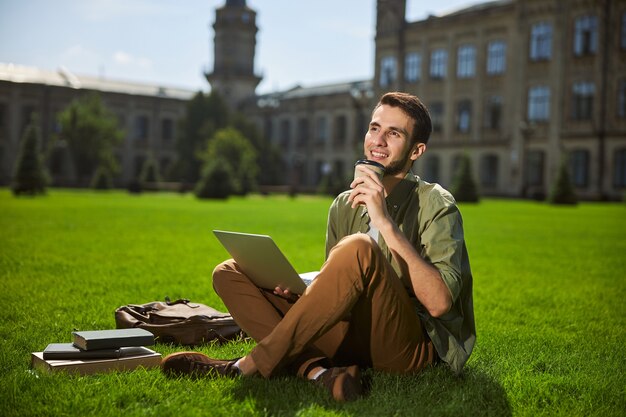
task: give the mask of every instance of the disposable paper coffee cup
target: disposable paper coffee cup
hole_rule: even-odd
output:
[[[382,181],[385,171],[385,167],[381,164],[377,162],[365,159],[361,159],[355,163],[355,170],[354,177],[355,179],[359,177],[364,175],[363,173],[356,169],[357,165],[366,165],[377,174],[380,180]]]

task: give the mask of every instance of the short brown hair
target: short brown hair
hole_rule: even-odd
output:
[[[414,120],[413,130],[413,134],[411,138],[411,145],[420,142],[426,144],[432,131],[432,124],[429,112],[425,105],[422,103],[418,97],[411,94],[400,92],[388,92],[383,95],[374,109],[374,111],[382,105],[388,105],[392,107],[399,107],[403,112]]]

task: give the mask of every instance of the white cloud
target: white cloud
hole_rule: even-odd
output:
[[[149,58],[141,57],[136,57],[126,52],[122,51],[116,51],[113,55],[113,61],[117,64],[124,66],[138,67],[142,69],[152,69],[152,62]]]
[[[123,65],[128,64],[132,61],[132,57],[128,54],[124,52],[120,51],[116,51],[113,56],[113,60],[117,63]]]
[[[95,73],[102,62],[101,56],[96,52],[78,43],[67,48],[54,60],[59,67],[64,67],[73,72],[80,73]]]

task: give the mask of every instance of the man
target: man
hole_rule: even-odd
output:
[[[360,164],[357,168],[363,174],[350,184],[351,189],[339,195],[330,207],[326,240],[326,260],[313,284],[299,298],[280,288],[270,291],[257,288],[231,259],[216,267],[213,276],[213,286],[237,322],[257,343],[248,355],[236,360],[215,360],[197,352],[181,352],[170,355],[163,360],[162,369],[169,374],[190,374],[214,376],[260,375],[267,378],[283,370],[314,381],[327,388],[337,401],[353,400],[361,394],[360,368],[367,367],[390,372],[414,373],[442,361],[458,373],[469,357],[475,341],[471,273],[464,238],[461,216],[451,195],[438,185],[424,182],[409,171],[413,162],[423,155],[431,130],[431,122],[427,109],[416,96],[395,92],[383,95],[374,110],[364,142],[365,158],[385,166],[385,173],[381,180],[372,169]]]

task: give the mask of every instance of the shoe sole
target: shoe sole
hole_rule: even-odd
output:
[[[347,368],[345,372],[337,377],[333,386],[332,395],[334,399],[340,402],[346,402],[353,401],[360,397],[362,393],[362,385],[360,367],[354,365]]]

